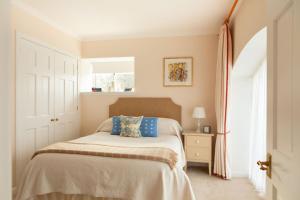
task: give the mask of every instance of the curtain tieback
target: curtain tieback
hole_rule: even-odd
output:
[[[228,131],[225,133],[217,133],[217,135],[225,135],[226,134],[226,135],[230,133],[230,131]]]

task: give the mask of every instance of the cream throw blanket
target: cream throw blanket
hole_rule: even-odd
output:
[[[172,150],[168,148],[158,147],[135,147],[113,146],[101,144],[84,143],[72,142],[60,142],[48,146],[36,152],[35,153],[32,158],[40,154],[47,153],[54,153],[73,154],[86,155],[107,157],[136,159],[145,160],[157,161],[165,163],[169,165],[172,170],[175,167],[177,162],[177,153]]]

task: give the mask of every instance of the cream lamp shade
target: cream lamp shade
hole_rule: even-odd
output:
[[[204,107],[195,107],[193,111],[193,113],[192,117],[198,119],[205,118],[206,116],[205,110]]]

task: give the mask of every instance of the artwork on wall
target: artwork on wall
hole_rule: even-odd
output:
[[[163,76],[164,86],[192,86],[193,78],[193,58],[191,57],[175,57],[173,58],[164,58],[163,61]]]

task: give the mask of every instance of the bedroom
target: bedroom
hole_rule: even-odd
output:
[[[295,171],[299,151],[296,121],[298,116],[292,110],[299,109],[294,104],[280,105],[284,102],[297,102],[297,65],[299,58],[291,55],[298,53],[299,2],[283,0],[269,1],[254,0],[226,1],[214,0],[168,1],[85,1],[50,1],[26,0],[6,1],[1,2],[1,26],[6,23],[9,32],[1,32],[1,43],[7,45],[1,52],[6,53],[1,62],[7,61],[11,67],[1,74],[1,110],[1,132],[9,142],[1,138],[1,163],[7,163],[1,166],[1,199],[54,199],[110,199],[272,199],[277,195],[285,199],[298,199],[300,192],[294,189],[298,175]],[[255,89],[249,87],[260,68],[266,65],[267,60],[268,75],[263,80],[265,84],[273,77],[272,64],[287,65],[289,70],[277,69],[276,73],[279,86],[274,94],[269,82],[264,101],[268,101],[268,112],[253,109]],[[266,177],[266,170],[260,171],[255,161],[265,161],[267,152],[272,154],[275,163],[284,163],[290,175],[288,179],[282,178],[282,170],[269,166],[268,162],[260,162],[260,168],[272,170],[272,178]],[[264,151],[253,144],[256,124],[262,113],[269,116],[264,125],[269,127],[257,140]],[[278,124],[276,149],[287,154],[283,158],[274,150],[270,150],[270,123]],[[249,170],[254,167],[265,183],[262,196]],[[145,137],[147,126],[147,120],[154,124],[156,132],[150,137]],[[283,115],[275,115],[277,121],[273,122],[272,100],[276,95],[277,111]],[[224,88],[218,86],[229,82],[233,85]],[[276,46],[270,42],[272,37],[277,37]],[[114,126],[121,128],[114,133]],[[262,138],[266,138],[265,144],[261,144]],[[264,155],[256,160],[255,155]],[[125,128],[125,122],[132,125]],[[136,118],[124,117],[120,115],[131,116]],[[121,137],[120,134],[133,137]],[[275,194],[270,198],[270,191]],[[5,21],[5,13],[9,24]]]

